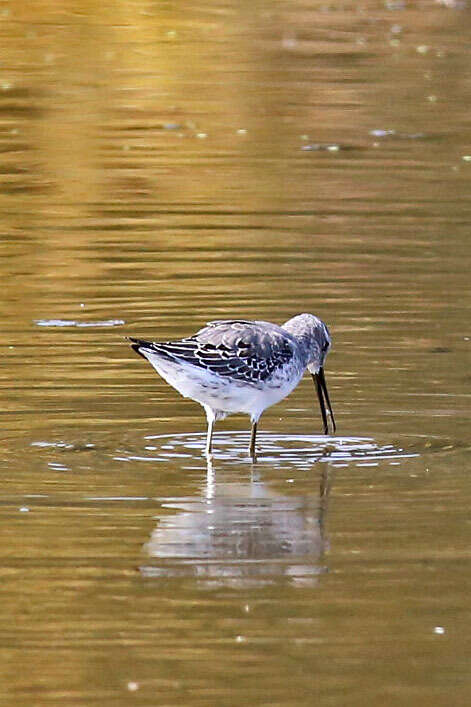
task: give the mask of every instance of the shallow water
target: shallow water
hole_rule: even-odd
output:
[[[466,3],[370,3],[360,6],[297,2],[258,5],[121,3],[30,4],[19,0],[1,7],[0,152],[1,393],[0,498],[2,617],[0,632],[0,695],[9,704],[290,705],[436,705],[469,703],[470,456],[470,170],[469,115],[471,27]],[[212,460],[203,458],[205,420],[201,407],[181,398],[129,349],[124,336],[168,339],[188,335],[210,319],[240,317],[282,322],[300,311],[314,312],[328,323],[335,343],[326,363],[326,377],[338,425],[337,436],[323,436],[313,383],[306,378],[292,395],[265,413],[260,423],[257,463],[247,457],[249,419],[235,416],[217,424]]]

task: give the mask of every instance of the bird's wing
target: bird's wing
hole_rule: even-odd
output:
[[[244,320],[222,320],[209,323],[192,337],[172,342],[144,342],[133,339],[135,350],[139,353],[141,348],[168,358],[197,366],[219,375],[237,379],[247,383],[256,385],[270,378],[276,369],[291,361],[294,354],[295,346],[290,335],[279,327],[268,325],[263,322],[252,322]]]

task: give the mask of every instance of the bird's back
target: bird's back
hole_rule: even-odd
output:
[[[176,341],[160,342],[148,342],[140,340],[132,340],[136,351],[150,360],[157,356],[179,365],[195,367],[211,374],[257,386],[262,385],[284,366],[295,362],[296,354],[296,344],[291,335],[280,327],[262,321],[232,320],[219,320],[210,322],[193,336]]]

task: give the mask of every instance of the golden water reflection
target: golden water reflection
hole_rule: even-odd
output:
[[[142,702],[148,704],[436,705],[469,703],[469,466],[470,176],[469,115],[471,27],[467,2],[369,2],[352,6],[318,0],[249,4],[88,1],[5,1],[0,6],[1,75],[0,80],[0,326],[2,599],[0,642],[2,696],[15,705]],[[318,414],[309,381],[263,417],[261,458],[255,469],[238,453],[247,420],[235,417],[220,425],[213,471],[201,459],[205,425],[198,405],[179,398],[151,371],[139,366],[123,336],[169,339],[188,335],[210,319],[240,317],[282,322],[300,311],[313,311],[329,324],[334,342],[327,373],[341,439],[368,440],[377,452],[345,459],[317,455]],[[319,488],[326,468],[336,469],[329,493]],[[167,451],[161,438],[178,441]]]

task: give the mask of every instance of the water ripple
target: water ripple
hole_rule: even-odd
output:
[[[59,319],[41,319],[33,321],[35,325],[45,327],[75,327],[79,328],[96,327],[113,327],[125,325],[125,320],[119,319],[113,319],[97,321],[83,321]]]
[[[342,466],[352,463],[358,465],[376,465],[383,461],[411,458],[418,456],[418,452],[411,452],[389,444],[378,444],[373,439],[358,437],[333,437],[321,435],[292,435],[266,432],[259,434],[258,443],[257,462],[275,464],[286,462],[297,467],[308,467],[314,462],[327,462],[335,466]],[[200,456],[205,444],[205,435],[201,433],[170,435],[154,435],[145,437],[146,442],[153,442],[138,453],[121,454],[122,459],[145,462],[157,462]],[[247,453],[249,436],[246,432],[233,431],[217,433],[214,443],[214,459],[238,464],[244,459],[251,461]]]

